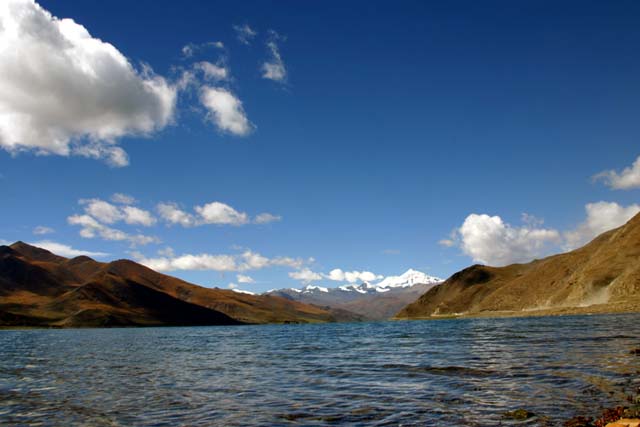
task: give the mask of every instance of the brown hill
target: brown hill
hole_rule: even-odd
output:
[[[476,265],[456,273],[440,285],[436,286],[397,314],[396,318],[405,319],[450,316],[519,315],[640,311],[640,214],[621,227],[604,233],[582,248],[573,251],[524,264],[516,264],[500,268]]]
[[[0,246],[0,326],[129,326],[152,325],[219,325],[249,323],[318,322],[344,320],[350,316],[278,297],[241,294],[228,290],[204,288],[152,270],[129,260],[120,260],[109,263],[101,263],[85,256],[68,259],[22,242],[17,242],[10,246]]]

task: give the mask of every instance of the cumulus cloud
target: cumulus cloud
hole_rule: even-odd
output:
[[[614,202],[596,202],[585,205],[586,219],[574,229],[562,233],[554,229],[542,228],[543,220],[527,214],[522,215],[523,226],[517,227],[504,222],[501,217],[495,216],[472,214],[467,217],[461,227],[454,231],[450,238],[441,240],[440,244],[447,246],[459,246],[463,252],[477,262],[495,266],[502,266],[519,262],[528,262],[535,258],[548,254],[550,250],[569,251],[582,246],[601,234],[624,224],[640,212],[640,205],[636,204],[622,206]]]
[[[315,272],[307,268],[297,271],[287,273],[292,279],[301,281],[304,283],[308,283],[320,280],[324,277],[320,274]]]
[[[58,19],[31,0],[4,0],[0,5],[0,20],[2,27],[0,34],[0,147],[12,153],[31,150],[37,154],[76,155],[102,159],[116,167],[128,165],[128,156],[118,144],[118,139],[127,135],[148,135],[163,128],[172,121],[176,100],[176,89],[163,78],[154,74],[147,65],[138,70],[112,45],[92,37],[86,28],[70,19]]]
[[[54,233],[55,231],[54,229],[49,227],[43,226],[38,226],[33,229],[33,234],[38,235],[42,235]]]
[[[298,258],[282,257],[269,258],[249,250],[239,254],[185,254],[177,256],[163,256],[155,258],[148,258],[136,253],[134,256],[138,262],[151,268],[158,271],[197,270],[208,270],[226,272],[234,271],[239,272],[251,270],[256,270],[276,266],[284,266],[297,269],[301,268],[305,261]]]
[[[200,254],[197,255],[187,254],[172,258],[167,257],[151,258],[138,258],[137,261],[142,264],[157,271],[195,270],[232,271],[237,271],[237,266],[235,257],[230,255],[222,255]]]
[[[274,215],[270,213],[261,213],[256,216],[254,220],[255,224],[264,224],[281,221],[283,217],[276,215]]]
[[[111,196],[110,200],[115,203],[128,205],[132,205],[138,202],[137,201],[134,197],[123,193],[116,193]]]
[[[248,284],[255,283],[255,281],[251,276],[239,274],[236,276],[237,278],[238,283]]]
[[[269,59],[262,64],[262,77],[271,80],[278,82],[283,82],[286,80],[287,74],[286,68],[282,59],[277,41],[281,39],[275,32],[272,32],[271,38],[267,43],[267,47],[270,55]]]
[[[193,207],[196,213],[191,213],[179,207],[179,205],[173,202],[167,202],[159,203],[156,208],[161,218],[167,223],[181,225],[184,227],[189,227],[200,226],[209,224],[220,225],[228,225],[239,226],[251,223],[262,224],[281,220],[281,217],[268,213],[262,213],[258,215],[252,220],[248,214],[237,210],[225,203],[216,201]]]
[[[227,89],[208,86],[202,86],[201,91],[200,100],[209,112],[209,118],[216,126],[220,131],[232,134],[238,136],[244,136],[250,134],[254,127],[253,124],[248,120],[241,101],[232,93]]]
[[[99,237],[105,240],[120,241],[126,241],[132,246],[140,246],[147,245],[151,243],[160,243],[160,239],[154,236],[149,236],[142,234],[130,234],[112,227],[106,225],[91,215],[89,208],[93,205],[89,204],[85,209],[85,215],[72,215],[67,218],[69,225],[80,226],[80,236],[86,239],[91,239]],[[96,212],[100,215],[102,215],[102,219],[112,220],[114,218],[108,213],[109,209],[102,210],[98,209],[94,209],[94,213]],[[121,219],[138,221],[139,218],[132,218],[128,216],[122,216],[118,213],[117,218],[113,222]]]
[[[69,224],[81,227],[80,236],[88,239],[99,237],[106,240],[115,241],[127,241],[133,246],[140,246],[152,243],[159,243],[160,241],[157,237],[140,234],[130,234],[118,229],[107,226],[98,221],[90,215],[85,214],[83,215],[73,215],[66,218]]]
[[[550,244],[557,244],[562,239],[558,230],[531,227],[527,225],[516,227],[504,222],[501,217],[495,216],[471,214],[466,219],[458,231],[460,239],[460,246],[463,252],[477,262],[495,266],[502,266],[518,262],[526,262],[545,253]]]
[[[257,31],[251,28],[247,23],[243,25],[234,25],[233,28],[235,30],[238,40],[242,43],[246,45],[250,44],[257,34]]]
[[[640,155],[631,166],[624,169],[620,173],[614,170],[604,171],[596,175],[593,179],[604,181],[610,188],[618,190],[626,190],[640,188]]]
[[[229,225],[236,225],[236,226],[245,224],[249,222],[249,218],[247,214],[243,212],[240,212],[228,205],[220,202],[212,202],[201,206],[196,206],[195,210],[200,217],[202,223],[206,224]]]
[[[112,224],[119,221],[123,221],[131,225],[153,226],[157,220],[150,212],[133,206],[117,206],[100,199],[95,198],[93,199],[83,199],[79,202],[84,205],[85,213],[100,222],[107,224]]]
[[[84,209],[87,214],[103,223],[112,224],[122,219],[122,213],[118,207],[100,199],[83,199],[79,202],[85,205]]]
[[[197,70],[201,71],[205,78],[205,79],[213,81],[220,81],[228,79],[229,75],[228,69],[222,64],[214,64],[206,61],[202,61],[195,64],[194,67]]]
[[[30,243],[31,245],[45,249],[55,254],[65,257],[75,257],[83,255],[93,257],[104,257],[109,254],[102,252],[96,252],[76,249],[68,245],[63,244],[47,240],[44,241],[41,241]]]
[[[640,212],[640,205],[634,204],[625,207],[613,202],[601,202],[587,204],[585,208],[586,212],[586,220],[575,229],[564,233],[565,240],[564,249],[569,250],[577,248],[587,243],[600,234],[604,232],[623,225],[633,217]]]
[[[341,269],[337,268],[330,271],[329,275],[324,275],[324,277],[330,280],[335,281],[352,283],[361,282],[370,282],[384,278],[384,276],[373,273],[369,271],[344,271]]]
[[[158,204],[156,208],[161,218],[170,224],[176,224],[181,225],[184,227],[190,227],[196,225],[196,221],[195,217],[191,214],[181,209],[176,203],[170,202],[164,202]]]
[[[154,225],[157,221],[155,217],[148,211],[136,207],[130,206],[126,206],[121,208],[124,221],[128,224],[133,225],[142,225],[148,227]]]

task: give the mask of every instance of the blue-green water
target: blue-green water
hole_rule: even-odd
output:
[[[278,425],[432,425],[436,426],[559,425],[572,415],[596,413],[601,406],[621,403],[626,392],[639,386],[640,357],[630,354],[630,350],[640,346],[640,315],[617,315],[515,319],[493,319],[305,325],[173,328],[47,330],[0,331],[0,424],[83,425],[223,425],[227,426]],[[523,422],[504,419],[503,412],[523,407],[539,415]]]

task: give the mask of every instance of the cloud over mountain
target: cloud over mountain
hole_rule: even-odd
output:
[[[640,155],[631,166],[624,169],[620,172],[613,170],[604,171],[596,175],[593,179],[604,181],[610,188],[618,190],[626,190],[640,188]]]

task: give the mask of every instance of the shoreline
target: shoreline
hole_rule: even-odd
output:
[[[487,318],[518,318],[541,317],[553,317],[579,315],[594,315],[623,314],[640,313],[640,302],[635,301],[616,305],[606,304],[593,305],[585,307],[562,307],[537,310],[522,310],[518,311],[514,310],[492,311],[435,315],[428,316],[402,317],[394,317],[390,320],[400,321],[411,320],[439,320],[462,319]]]

